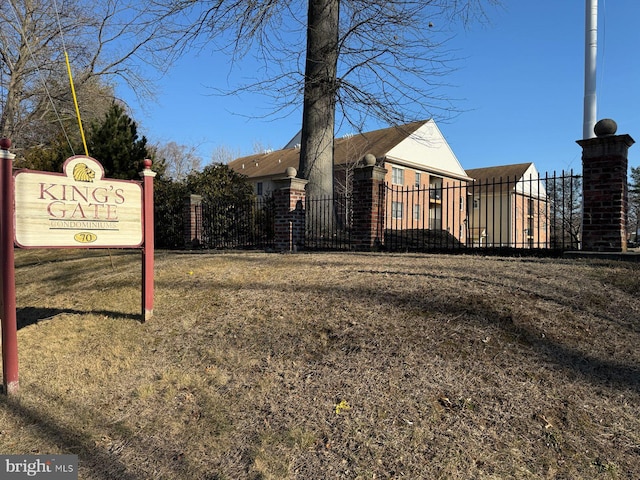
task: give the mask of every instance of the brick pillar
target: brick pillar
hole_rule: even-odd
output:
[[[290,167],[286,169],[286,177],[274,181],[275,187],[273,194],[275,206],[275,231],[274,246],[277,251],[288,252],[293,252],[304,245],[305,220],[306,193],[305,188],[308,181],[296,177],[297,172],[295,168]]]
[[[351,236],[352,245],[359,250],[369,250],[380,247],[384,242],[385,198],[384,181],[387,170],[375,165],[376,159],[371,153],[364,156],[363,164],[354,170],[352,192],[352,197],[354,202],[353,211],[353,222]]]
[[[199,195],[191,194],[185,198],[183,206],[183,232],[184,244],[186,248],[198,248],[202,243],[202,197]]]
[[[627,248],[626,236],[628,199],[627,169],[628,165],[628,149],[635,141],[628,135],[615,135],[617,126],[613,120],[605,119],[600,121],[593,127],[597,137],[576,141],[583,149],[583,213],[582,246],[583,251],[625,252]]]

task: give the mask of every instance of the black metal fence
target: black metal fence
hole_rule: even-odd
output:
[[[384,205],[384,215],[380,215],[377,231],[382,233],[379,248],[388,251],[448,251],[499,250],[503,252],[512,249],[523,254],[532,254],[536,251],[550,253],[571,249],[580,249],[582,209],[582,177],[570,171],[551,176],[484,180],[471,183],[436,179],[428,186],[412,188],[388,185],[380,190],[380,203]],[[197,246],[209,249],[274,249],[275,225],[275,205],[272,197],[258,197],[245,201],[203,201],[190,218],[192,238],[197,239]],[[352,250],[354,200],[348,193],[332,197],[306,198],[304,242],[298,247],[308,250]],[[161,215],[162,230],[155,235],[167,245],[160,244],[160,248],[185,248],[184,235],[180,235],[184,212],[180,205],[173,209],[166,206],[155,213]]]
[[[550,175],[521,178],[502,178],[478,181],[471,183],[443,179],[428,186],[412,188],[397,186],[387,186],[385,195],[384,246],[386,250],[427,251],[443,251],[480,249],[558,251],[580,248],[582,194],[581,177],[572,172]]]
[[[274,247],[274,227],[275,213],[273,199],[259,197],[243,201],[204,201],[195,210],[195,234],[201,248],[214,249],[269,249]]]
[[[351,250],[351,231],[353,216],[353,201],[351,195],[342,194],[333,196],[310,197],[306,199],[305,225],[304,250]]]
[[[179,192],[175,193],[167,190],[165,183],[163,190],[157,191],[154,208],[155,232],[155,247],[159,249],[182,249],[185,247],[184,204],[184,192]]]
[[[384,202],[385,206],[385,213],[383,221],[384,237],[383,245],[387,251],[426,251],[458,249],[464,246],[465,232],[460,228],[465,224],[466,214],[465,199],[467,186],[466,182],[453,182],[449,184],[435,183],[427,186],[413,187],[386,185]]]

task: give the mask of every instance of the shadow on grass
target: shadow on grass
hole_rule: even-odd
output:
[[[148,447],[143,440],[137,438],[134,431],[120,422],[114,422],[104,417],[96,410],[91,411],[73,402],[72,395],[66,398],[51,394],[39,388],[34,384],[30,384],[28,388],[35,390],[34,395],[45,400],[49,404],[62,404],[63,408],[91,419],[93,425],[99,425],[100,429],[94,429],[94,433],[89,433],[83,428],[75,428],[57,420],[52,415],[48,415],[46,408],[33,408],[11,397],[0,396],[0,408],[5,407],[12,415],[28,425],[42,437],[55,444],[61,453],[79,455],[79,469],[89,470],[91,479],[114,480],[136,480],[147,477],[144,464],[156,460],[163,463],[163,470],[172,469],[170,478],[185,478],[182,472],[187,465],[188,459],[180,461],[175,452],[162,445],[154,443],[152,439],[148,439],[151,443],[152,458],[147,454],[141,456],[139,465],[119,458],[121,448],[128,448],[144,452]],[[98,445],[94,435],[102,429],[103,437],[113,441],[112,445]],[[172,465],[167,466],[167,459],[172,459]]]
[[[58,422],[54,421],[51,417],[44,414],[45,409],[39,410],[23,405],[19,402],[3,396],[0,405],[4,403],[11,412],[27,424],[32,425],[46,438],[57,445],[63,453],[79,455],[79,466],[91,469],[93,478],[111,479],[116,478],[123,480],[135,480],[140,477],[127,471],[127,466],[113,455],[92,445],[91,439],[81,433]],[[92,466],[83,465],[86,459],[91,459]]]
[[[42,321],[50,320],[59,315],[65,314],[72,315],[97,315],[116,319],[133,320],[143,323],[144,319],[142,313],[136,314],[104,310],[96,310],[86,311],[71,309],[39,308],[41,307],[21,307],[16,309],[17,323],[17,328],[20,329],[36,324]]]
[[[585,351],[565,345],[559,341],[547,337],[543,331],[530,324],[525,326],[515,324],[511,315],[505,316],[496,311],[490,319],[480,320],[479,323],[497,327],[512,336],[529,345],[539,358],[556,365],[562,369],[577,375],[590,383],[611,388],[631,389],[640,394],[640,369],[636,366],[597,357]]]
[[[491,300],[471,295],[438,301],[425,294],[417,304],[426,313],[452,315],[460,323],[475,324],[481,328],[486,327],[498,328],[513,338],[519,339],[521,343],[528,346],[535,354],[540,359],[581,377],[593,384],[616,388],[629,388],[640,394],[640,370],[638,366],[617,362],[613,359],[605,359],[588,353],[586,344],[584,350],[566,345],[549,337],[531,321],[516,323],[512,315],[492,304]],[[400,308],[405,308],[409,305],[416,305],[416,300],[413,296],[398,295],[382,297],[377,292],[366,289],[360,294],[380,303],[391,303]],[[360,273],[414,275],[445,279],[448,276],[425,273],[390,271],[359,270]],[[489,279],[480,280],[473,278],[463,278],[469,282],[479,282],[500,287],[500,283]],[[613,321],[604,309],[597,317],[612,324]],[[633,332],[620,332],[620,337]],[[559,301],[548,297],[546,301]],[[534,293],[536,297],[544,298],[538,293]]]
[[[349,299],[357,298],[366,303],[382,305],[391,304],[400,309],[418,309],[427,314],[453,316],[456,322],[483,328],[497,328],[527,348],[537,359],[550,367],[554,366],[570,375],[576,375],[595,385],[632,390],[640,394],[640,366],[606,357],[602,352],[591,352],[588,344],[572,346],[557,338],[552,338],[536,325],[535,319],[514,319],[509,309],[505,310],[503,302],[495,303],[490,295],[484,298],[483,294],[461,296],[454,293],[438,298],[426,294],[418,298],[413,294],[382,295],[376,288],[356,287],[346,290],[342,287],[327,286],[321,287],[316,286],[309,289],[316,295],[345,296]],[[392,268],[388,269],[356,269],[357,273],[365,275],[392,275],[430,278],[434,281],[452,279],[452,275]],[[619,330],[619,339],[638,332],[607,313],[606,308],[594,309],[578,308],[578,314],[588,313],[600,321],[612,324]],[[546,291],[535,291],[519,284],[516,290],[529,297],[575,309],[575,305],[569,305],[563,297],[570,298],[570,290],[557,297]],[[458,273],[456,280],[484,285],[488,288],[504,289],[505,283],[490,275],[479,279]],[[269,290],[282,288],[258,282],[254,284],[247,282],[243,289]],[[237,288],[222,281],[211,285],[219,288]]]
[[[107,258],[111,259],[113,264],[113,259],[130,257],[139,258],[140,250],[136,249],[115,249],[111,248],[105,249],[102,248],[96,249],[21,249],[15,248],[16,257],[15,262],[16,269],[33,266],[39,266],[54,263],[62,263],[71,261],[92,259]]]

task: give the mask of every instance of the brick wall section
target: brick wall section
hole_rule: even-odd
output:
[[[583,200],[584,204],[583,217],[582,250],[587,251],[616,252],[623,252],[627,250],[626,231],[628,193],[627,188],[628,149],[635,141],[628,135],[607,135],[576,142],[583,148]]]
[[[370,250],[384,244],[384,216],[385,212],[384,189],[384,181],[387,169],[373,165],[363,165],[354,170],[352,193],[354,201],[353,214],[353,223],[351,235],[351,242],[355,249],[362,250]]]
[[[293,252],[304,245],[305,219],[305,209],[306,195],[305,188],[308,181],[292,176],[274,181],[275,189],[273,193],[275,206],[275,234],[274,243],[276,251],[287,252]]]
[[[202,232],[201,212],[202,198],[200,195],[191,194],[185,198],[183,206],[183,228],[184,244],[186,248],[197,248],[202,242],[201,236]]]

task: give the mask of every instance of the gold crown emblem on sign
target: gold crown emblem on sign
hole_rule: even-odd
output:
[[[94,178],[95,178],[95,174],[94,170],[90,169],[85,163],[79,163],[74,166],[73,171],[73,176],[74,180],[84,182],[93,182]]]

